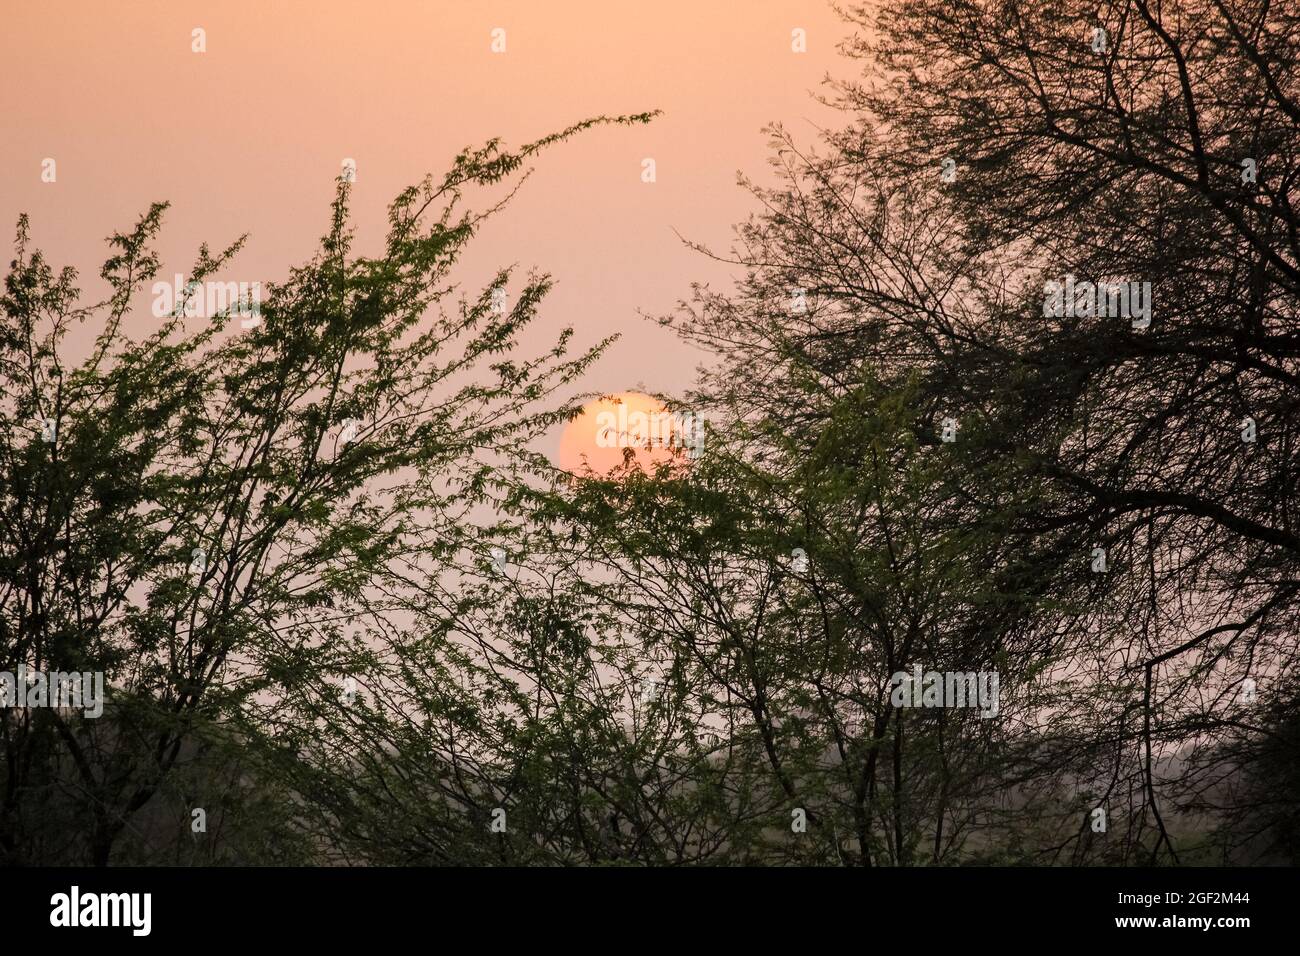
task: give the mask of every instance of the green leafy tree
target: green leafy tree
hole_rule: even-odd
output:
[[[112,236],[105,302],[83,307],[72,270],[57,271],[30,247],[24,218],[2,298],[0,438],[0,649],[5,669],[103,672],[109,699],[98,719],[51,708],[6,709],[0,722],[0,852],[12,863],[108,862],[175,858],[174,833],[190,834],[191,809],[200,798],[228,802],[204,808],[214,824],[225,810],[255,815],[229,824],[250,835],[296,816],[285,765],[310,756],[318,711],[346,707],[347,678],[365,680],[378,656],[372,635],[387,633],[418,601],[418,577],[458,563],[474,515],[532,455],[528,445],[568,410],[547,400],[582,372],[603,346],[567,357],[568,329],[543,353],[522,358],[517,343],[550,285],[547,277],[498,272],[491,287],[469,295],[454,285],[454,266],[484,218],[505,203],[499,195],[477,211],[467,206],[469,192],[508,193],[538,151],[599,123],[644,123],[644,116],[591,119],[513,151],[495,141],[460,154],[446,174],[406,190],[390,205],[388,238],[377,256],[356,253],[348,223],[349,185],[340,181],[327,232],[315,257],[267,289],[257,324],[235,320],[238,308],[196,321],[181,302],[162,321],[142,322],[131,311],[159,270],[152,246],[166,206],[156,204],[129,232]],[[195,296],[233,262],[240,242],[214,255],[204,246],[188,279]],[[306,828],[298,842],[244,840],[243,851],[289,860],[316,849]],[[94,345],[84,358],[68,345],[72,328],[92,327]]]

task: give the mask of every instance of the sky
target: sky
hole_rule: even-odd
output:
[[[216,248],[248,232],[248,245],[221,279],[272,282],[309,257],[327,226],[329,201],[345,157],[357,163],[353,205],[359,252],[380,250],[387,204],[402,188],[443,170],[457,151],[495,136],[517,145],[594,114],[664,110],[650,126],[601,128],[554,148],[535,163],[535,173],[507,210],[482,231],[460,277],[481,283],[499,264],[550,272],[557,286],[541,310],[537,342],[572,324],[579,348],[615,331],[623,337],[592,371],[582,390],[680,392],[705,356],[640,315],[667,313],[696,280],[724,289],[732,272],[683,246],[683,237],[726,251],[734,224],[756,208],[753,199],[735,184],[738,171],[763,180],[768,157],[762,126],[777,119],[808,143],[836,116],[814,98],[827,72],[843,76],[851,67],[835,51],[848,30],[825,0],[369,0],[206,0],[46,0],[34,5],[5,0],[0,25],[0,81],[10,94],[0,117],[0,226],[7,246],[19,213],[31,214],[33,241],[56,263],[77,266],[88,296],[103,295],[98,273],[108,234],[128,228],[153,200],[172,202],[160,244],[165,276],[188,269],[202,241]],[[791,50],[795,29],[806,31],[806,53]],[[645,158],[655,160],[656,182],[641,181]],[[156,320],[146,308],[133,317],[145,332]],[[206,52],[193,52],[195,29],[202,29]],[[497,29],[504,30],[504,52],[492,51]],[[52,158],[55,181],[42,180]]]

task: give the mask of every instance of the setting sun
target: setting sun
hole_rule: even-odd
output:
[[[606,474],[621,464],[629,454],[644,471],[674,458],[674,445],[682,445],[690,436],[692,423],[687,416],[672,413],[658,400],[639,392],[622,392],[589,402],[565,428],[560,440],[557,458],[560,467],[575,474],[587,473]]]

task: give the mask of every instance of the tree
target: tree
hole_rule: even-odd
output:
[[[550,285],[544,274],[514,282],[509,268],[478,294],[457,294],[453,266],[485,217],[500,209],[508,195],[479,211],[465,208],[468,191],[509,185],[538,151],[599,123],[644,123],[641,116],[591,119],[511,152],[495,141],[460,154],[445,175],[406,190],[391,204],[386,247],[375,257],[354,253],[348,222],[349,183],[340,181],[321,250],[258,303],[236,303],[197,323],[185,303],[234,260],[240,241],[214,256],[204,245],[174,311],[141,335],[131,309],[160,267],[151,247],[166,207],[153,205],[131,231],[112,236],[105,302],[82,307],[72,270],[55,271],[29,244],[26,218],[19,222],[16,257],[4,282],[0,423],[4,497],[0,507],[0,644],[8,670],[102,672],[108,700],[100,718],[47,707],[4,711],[0,851],[9,862],[106,862],[167,858],[174,826],[188,833],[193,809],[217,821],[221,807],[194,805],[229,792],[228,811],[268,804],[284,823],[297,815],[282,764],[312,742],[312,708],[340,706],[348,677],[363,678],[376,655],[368,636],[394,627],[411,600],[413,574],[450,563],[468,534],[463,527],[510,474],[528,463],[528,443],[568,411],[547,402],[601,352],[602,345],[569,358],[567,330],[542,354],[519,358],[517,341]],[[71,327],[88,323],[97,331],[89,356],[77,360],[68,344]],[[135,829],[165,807],[182,818],[159,834]],[[294,849],[262,848],[274,860],[313,851],[303,842]],[[245,834],[274,829],[251,819],[240,823]],[[258,759],[256,768],[231,759],[230,753]]]
[[[1039,660],[1037,719],[1020,739],[1021,768],[1009,774],[1020,800],[1034,798],[1060,817],[1039,850],[1048,859],[1180,862],[1212,847],[1174,817],[1215,804],[1214,784],[1226,771],[1220,745],[1265,734],[1256,700],[1282,700],[1295,652],[1294,469],[1296,234],[1291,198],[1296,143],[1294,14],[1268,3],[1185,2],[1169,5],[929,1],[852,12],[860,31],[846,48],[867,63],[863,80],[839,85],[832,99],[849,121],[826,138],[825,155],[802,151],[781,128],[774,129],[779,186],[753,190],[766,209],[743,228],[734,261],[748,269],[748,284],[733,298],[703,290],[677,323],[686,335],[725,356],[709,383],[729,402],[793,427],[827,419],[829,412],[786,384],[811,375],[828,391],[844,386],[864,364],[891,386],[917,381],[913,430],[932,441],[948,418],[960,427],[961,462],[946,477],[962,518],[1012,542],[982,588],[1025,597],[996,627],[1026,629]],[[1110,811],[1105,837],[1088,826],[1091,808]],[[792,293],[809,307],[790,315]]]

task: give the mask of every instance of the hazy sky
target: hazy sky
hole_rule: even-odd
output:
[[[273,0],[79,0],[23,4],[7,1],[0,33],[0,81],[8,94],[0,119],[0,221],[7,250],[18,213],[31,213],[35,240],[58,263],[79,267],[84,287],[99,295],[104,236],[126,227],[155,199],[173,202],[161,246],[166,275],[187,269],[201,240],[217,246],[250,232],[248,247],[222,279],[274,281],[307,257],[326,228],[333,181],[345,156],[357,160],[354,211],[360,252],[378,251],[387,203],[400,189],[445,166],[456,150],[495,135],[517,144],[589,115],[662,109],[666,114],[650,126],[596,130],[549,152],[510,209],[483,233],[465,276],[476,279],[510,261],[552,272],[558,286],[542,312],[546,331],[572,323],[582,345],[615,330],[625,335],[587,382],[591,390],[677,390],[688,384],[700,356],[636,314],[668,310],[695,279],[724,283],[729,273],[683,247],[675,232],[725,249],[732,224],[753,207],[734,179],[738,170],[762,177],[767,159],[762,124],[778,119],[807,141],[835,117],[812,97],[826,72],[847,70],[834,48],[847,30],[824,0],[492,0]],[[641,160],[656,159],[657,183],[641,183]],[[807,53],[791,52],[793,29],[807,31]],[[57,162],[57,182],[40,181],[45,158]],[[206,53],[191,52],[194,28],[206,31]],[[492,30],[505,29],[506,52],[492,53]],[[134,321],[155,322],[146,309]]]

